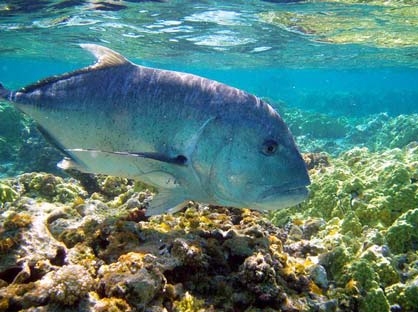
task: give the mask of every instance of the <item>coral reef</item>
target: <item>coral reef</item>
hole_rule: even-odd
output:
[[[307,12],[279,11],[263,13],[260,16],[263,21],[279,26],[287,30],[304,34],[311,40],[339,44],[345,44],[352,43],[372,45],[378,47],[402,47],[415,46],[418,38],[416,32],[411,29],[417,29],[418,24],[413,17],[418,14],[418,8],[414,5],[401,5],[378,10],[371,10],[366,5],[361,8],[357,6],[347,7],[347,9],[342,11],[336,10],[327,12],[329,14]],[[389,21],[391,22],[390,27],[387,26]]]
[[[371,151],[384,151],[388,149],[403,148],[418,139],[418,114],[400,115],[392,117],[385,113],[363,117],[351,118],[334,116],[317,113],[302,112],[301,110],[288,108],[282,113],[296,139],[297,142],[302,151],[317,153],[327,153],[333,156],[337,156],[340,154],[356,147],[366,147]]]
[[[400,115],[388,120],[383,125],[380,131],[376,131],[372,134],[372,138],[370,138],[370,142],[375,142],[374,150],[381,150],[387,148],[401,148],[407,145],[412,142],[417,140],[418,136],[418,124],[417,122],[418,118],[418,114],[412,114],[410,115]]]
[[[294,110],[293,112],[289,111],[284,114],[293,134],[297,136],[303,134],[317,139],[330,138],[334,139],[343,137],[347,134],[348,120],[342,117],[338,118],[324,114],[316,113],[303,112]]]
[[[186,210],[175,215],[162,215],[145,218],[142,212],[153,194],[131,182],[111,177],[97,177],[97,185],[102,186],[99,191],[88,194],[76,180],[57,177],[50,174],[33,173],[2,181],[16,193],[12,201],[5,201],[0,215],[2,250],[0,261],[0,311],[40,309],[74,311],[224,311],[267,308],[286,311],[305,310],[325,304],[328,300],[322,293],[321,287],[326,288],[327,284],[323,270],[313,269],[313,280],[298,262],[282,250],[287,237],[285,231],[273,225],[259,213],[246,209],[229,209],[221,207],[210,207],[190,202]]]
[[[359,310],[364,311],[386,311],[400,309],[404,311],[414,311],[416,301],[412,294],[416,292],[418,272],[415,266],[417,257],[418,237],[416,226],[418,222],[418,189],[417,176],[418,144],[413,142],[402,149],[393,149],[380,153],[374,153],[365,148],[356,148],[343,153],[339,158],[313,162],[310,171],[312,181],[310,198],[299,206],[276,212],[271,217],[275,224],[290,227],[288,239],[283,250],[294,256],[303,251],[311,259],[312,254],[317,255],[316,260],[325,270],[329,286],[324,294],[338,301],[340,310],[345,311]],[[310,277],[318,286],[322,284],[310,270]],[[311,155],[304,155],[309,161],[316,158]],[[324,157],[316,156],[317,160]]]
[[[45,173],[29,173],[1,181],[0,232],[0,311],[36,310],[67,311],[222,311],[266,310],[283,311],[413,311],[418,303],[418,230],[418,143],[411,142],[402,149],[396,148],[378,154],[365,148],[353,148],[336,158],[324,153],[304,154],[312,179],[310,198],[303,204],[266,215],[251,210],[216,207],[190,202],[184,211],[172,215],[166,214],[146,218],[145,211],[154,191],[139,183],[115,177],[72,174],[78,178],[64,178]]]
[[[13,176],[31,170],[47,171],[56,174],[60,174],[60,171],[56,168],[56,164],[62,157],[60,153],[54,148],[49,145],[41,135],[33,121],[28,120],[28,119],[7,103],[1,103],[0,108],[0,177],[4,177]]]
[[[332,2],[337,3],[356,4],[360,4],[377,5],[382,6],[397,7],[401,7],[407,5],[413,5],[415,4],[414,0],[395,0],[391,1],[377,0],[321,0],[321,2]]]

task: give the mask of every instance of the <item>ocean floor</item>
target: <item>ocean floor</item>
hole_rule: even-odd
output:
[[[74,178],[64,178],[44,173],[28,173],[2,180],[0,187],[0,311],[415,311],[418,303],[418,143],[412,142],[402,149],[393,148],[383,152],[373,152],[366,148],[354,148],[337,156],[320,153],[304,153],[312,180],[310,199],[298,206],[266,215],[251,210],[208,206],[190,202],[186,210],[172,215],[162,215],[146,218],[144,212],[154,192],[139,183],[115,177],[79,175]]]

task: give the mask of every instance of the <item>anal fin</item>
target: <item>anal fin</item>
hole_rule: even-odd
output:
[[[81,172],[90,173],[83,165],[81,165],[72,159],[70,158],[64,157],[62,160],[57,163],[57,167],[63,170],[76,170]]]
[[[167,191],[169,190],[164,190],[156,194],[151,202],[150,201],[150,206],[146,213],[147,216],[155,215],[159,214],[168,213],[174,213],[179,211],[186,206],[188,201],[182,195],[177,192]]]

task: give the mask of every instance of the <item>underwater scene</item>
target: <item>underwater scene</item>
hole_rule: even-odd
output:
[[[394,312],[418,311],[418,0],[252,0],[248,1],[124,0],[4,0],[0,2],[0,311],[147,311],[151,312],[234,311],[326,312],[339,311]],[[260,150],[250,150],[255,143]]]

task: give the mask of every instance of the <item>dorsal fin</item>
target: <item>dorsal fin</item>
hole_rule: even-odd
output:
[[[27,86],[19,90],[18,92],[31,92],[37,89],[56,82],[60,80],[66,79],[75,75],[86,73],[92,70],[96,70],[103,69],[109,67],[118,66],[132,63],[125,58],[120,54],[108,48],[99,45],[93,44],[80,44],[80,47],[92,53],[95,57],[97,61],[93,65],[76,70],[75,71],[56,76],[49,77]],[[1,91],[1,95],[2,97],[5,91]]]
[[[80,44],[80,47],[92,53],[95,57],[97,61],[94,65],[90,66],[90,68],[95,69],[103,68],[121,65],[125,64],[130,63],[127,59],[120,54],[108,48],[99,45],[93,44]]]

